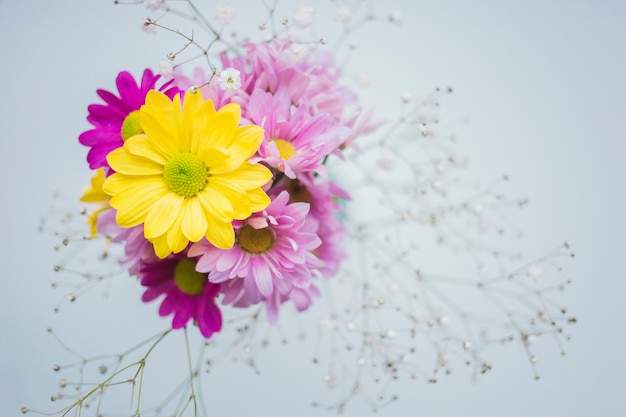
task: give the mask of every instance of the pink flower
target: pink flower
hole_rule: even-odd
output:
[[[86,118],[95,128],[84,132],[78,137],[80,143],[91,148],[88,153],[87,160],[91,169],[96,169],[102,167],[108,167],[106,156],[113,150],[122,146],[125,139],[136,134],[143,133],[135,112],[143,105],[148,91],[155,88],[160,76],[155,74],[149,69],[145,69],[139,86],[131,74],[125,71],[120,72],[115,80],[119,93],[119,97],[109,91],[98,89],[97,93],[106,104],[93,104],[88,107],[89,114]],[[171,81],[162,85],[159,90],[171,98],[180,91],[175,87],[171,87]]]
[[[335,275],[339,268],[342,260],[346,257],[343,247],[345,235],[345,229],[338,215],[344,209],[338,202],[351,199],[346,191],[331,181],[321,181],[320,178],[310,174],[306,174],[295,180],[284,178],[274,187],[275,193],[285,189],[290,194],[290,202],[305,202],[310,204],[310,210],[307,216],[307,222],[311,223],[313,229],[323,243],[313,252],[324,264],[318,268],[323,277],[329,278]]]
[[[326,170],[322,163],[324,158],[340,146],[349,134],[349,129],[334,124],[331,116],[326,114],[311,115],[308,108],[303,104],[295,108],[291,106],[291,100],[285,90],[280,90],[274,95],[261,90],[255,90],[250,97],[248,112],[252,122],[264,128],[265,139],[259,150],[259,159],[267,164],[284,172],[287,177],[294,179],[299,174],[313,171],[326,176]]]
[[[147,288],[142,297],[142,301],[149,302],[163,295],[164,296],[159,309],[159,315],[164,316],[173,315],[172,328],[176,329],[184,327],[192,318],[197,324],[203,337],[209,338],[222,327],[222,317],[221,312],[215,301],[221,285],[209,282],[207,275],[196,271],[195,267],[196,261],[181,254],[176,254],[164,259],[156,259],[152,262],[143,263],[139,273],[141,284]]]
[[[288,204],[289,196],[287,192],[281,192],[263,212],[255,214],[245,221],[235,222],[236,244],[232,249],[224,250],[216,248],[206,241],[197,242],[189,249],[189,256],[200,256],[196,267],[197,271],[209,273],[209,280],[214,283],[224,283],[223,288],[225,295],[224,302],[240,306],[246,306],[268,300],[268,318],[271,323],[276,322],[278,306],[283,300],[307,298],[300,295],[302,291],[314,295],[317,290],[309,290],[311,278],[318,274],[318,268],[323,265],[312,252],[322,243],[317,235],[310,230],[310,225],[305,221],[310,205],[303,203]]]

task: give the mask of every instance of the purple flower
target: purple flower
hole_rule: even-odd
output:
[[[106,156],[113,150],[123,146],[124,140],[129,137],[143,132],[136,112],[145,102],[145,98],[149,90],[156,88],[156,84],[161,75],[154,75],[150,69],[145,69],[139,86],[129,72],[123,71],[118,74],[116,81],[119,97],[109,91],[98,89],[97,94],[106,104],[93,104],[88,107],[89,114],[87,119],[95,128],[84,132],[79,137],[80,143],[91,148],[88,153],[87,160],[91,169],[96,169],[102,167],[108,167]],[[178,88],[171,86],[172,80],[160,86],[159,90],[171,98],[179,92]]]

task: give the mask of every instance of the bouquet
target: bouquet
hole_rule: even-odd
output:
[[[130,385],[132,415],[208,415],[200,387],[203,373],[212,366],[209,350],[215,346],[226,357],[264,343],[256,338],[257,327],[279,325],[319,304],[327,308],[314,327],[318,333],[313,363],[324,366],[323,381],[339,393],[337,401],[316,404],[341,411],[352,399],[362,397],[374,410],[399,398],[388,385],[404,376],[433,382],[451,370],[456,360],[473,368],[476,375],[487,372],[493,365],[482,354],[485,347],[516,340],[524,349],[538,379],[532,344],[537,337],[553,335],[563,353],[561,341],[567,339],[562,325],[576,321],[550,299],[552,292],[566,287],[566,279],[545,284],[539,280],[545,272],[560,272],[559,258],[571,256],[568,242],[540,257],[513,267],[520,255],[492,243],[488,232],[502,233],[508,225],[497,217],[511,205],[523,207],[525,199],[509,200],[496,189],[509,178],[505,176],[493,185],[458,198],[455,189],[467,161],[453,152],[439,122],[438,103],[453,89],[436,89],[419,101],[407,93],[401,96],[402,113],[396,122],[386,123],[360,102],[358,85],[346,75],[341,60],[357,47],[340,39],[331,49],[327,37],[314,39],[306,31],[314,25],[313,8],[299,7],[291,18],[277,17],[278,4],[264,5],[266,17],[257,26],[262,39],[232,38],[223,35],[236,10],[219,5],[212,20],[193,1],[145,0],[131,3],[154,14],[143,21],[144,31],[170,32],[181,44],[177,51],[165,53],[158,70],[148,68],[137,74],[122,70],[115,76],[115,88],[97,90],[98,102],[87,106],[89,127],[77,140],[87,148],[87,164],[94,174],[82,197],[85,245],[105,245],[100,258],[121,268],[142,287],[141,302],[158,305],[166,330],[98,366],[101,382],[86,382],[84,375],[101,360],[100,357],[78,361],[80,380],[60,380],[61,391],[52,400],[69,401],[57,415],[79,414],[93,407],[97,416],[107,410],[109,391],[116,385]],[[188,373],[159,407],[145,406],[143,378],[151,354],[172,334],[185,333]],[[378,20],[367,1],[348,2],[334,11],[344,36]],[[438,247],[460,257],[461,277],[436,272],[421,241],[428,235]],[[169,26],[169,19],[180,19],[204,31],[204,37]],[[78,290],[102,280],[102,274],[83,274]],[[197,361],[192,360],[192,339],[200,339]],[[390,11],[384,20],[397,25],[401,15]],[[489,308],[474,301],[467,294],[479,295],[489,301]],[[144,349],[135,362],[128,357]],[[72,366],[55,365],[55,372]]]

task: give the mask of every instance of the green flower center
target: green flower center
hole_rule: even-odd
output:
[[[208,167],[194,155],[190,153],[180,153],[165,164],[163,175],[166,184],[171,191],[186,198],[196,197],[206,186],[210,175]]]
[[[276,145],[279,152],[280,158],[287,160],[294,156],[297,152],[293,145],[289,142],[281,139],[274,139],[273,141]]]
[[[201,295],[207,283],[207,274],[202,273],[195,271],[195,261],[187,258],[181,260],[175,265],[174,274],[175,283],[182,292],[189,295]]]
[[[130,112],[124,120],[122,124],[121,133],[122,138],[125,142],[129,138],[136,135],[144,133],[144,132],[139,120],[139,110]]]
[[[274,241],[274,236],[272,231],[267,227],[259,229],[256,229],[249,225],[245,225],[240,230],[238,234],[237,241],[238,245],[246,252],[254,254],[261,254],[272,248]]]

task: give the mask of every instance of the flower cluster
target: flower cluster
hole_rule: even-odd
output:
[[[117,77],[118,95],[99,89],[98,94],[106,103],[90,105],[88,120],[94,127],[80,136],[80,143],[90,147],[88,165],[96,171],[90,188],[81,201],[101,204],[89,217],[93,235],[100,234],[124,246],[123,265],[146,287],[142,300],[148,302],[162,297],[159,314],[172,317],[172,328],[182,328],[192,319],[207,338],[223,327],[218,302],[240,308],[265,302],[269,322],[276,322],[280,304],[290,300],[300,312],[308,308],[320,293],[314,280],[335,275],[344,256],[341,246],[345,228],[337,215],[349,194],[330,179],[325,164],[329,157],[343,158],[342,151],[358,136],[376,127],[369,122],[362,122],[354,93],[339,85],[340,74],[330,55],[300,49],[284,41],[247,44],[243,55],[221,55],[222,71],[204,75],[200,69],[192,80],[180,74],[158,87],[160,77],[145,69],[139,86],[127,71]]]

